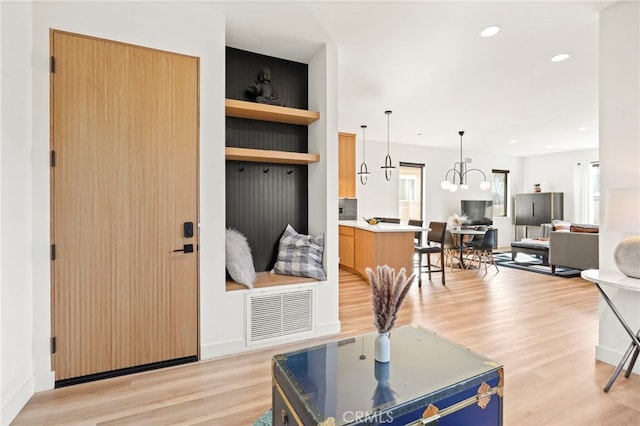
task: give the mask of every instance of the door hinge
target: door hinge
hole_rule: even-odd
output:
[[[51,73],[55,73],[56,66],[55,57],[53,56],[51,56],[50,61],[50,67]]]
[[[56,154],[54,150],[52,150],[51,153],[50,159],[51,167],[55,167],[56,165]]]
[[[56,337],[52,337],[51,340],[51,353],[54,354],[55,354],[57,350],[56,343]]]
[[[51,260],[56,260],[56,246],[57,245],[53,244],[51,246]]]

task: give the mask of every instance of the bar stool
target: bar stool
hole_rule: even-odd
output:
[[[422,258],[425,253],[427,256],[427,268],[430,282],[432,272],[441,272],[441,280],[443,285],[445,285],[444,245],[444,243],[446,232],[446,222],[430,222],[427,237],[427,244],[422,244],[422,232],[416,233],[416,237],[419,235],[418,241],[414,247],[414,252],[420,255],[418,264],[419,272],[419,279],[418,286],[421,287],[422,267]],[[432,268],[430,254],[440,254],[441,263],[441,267],[437,269]]]

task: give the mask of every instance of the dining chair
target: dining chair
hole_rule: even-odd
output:
[[[463,242],[465,253],[465,258],[471,256],[475,248],[481,244],[484,238],[484,234],[477,234],[479,235],[474,235],[468,240]],[[485,225],[480,225],[473,228],[478,231],[485,231],[489,228]]]
[[[445,258],[444,263],[446,265],[448,264],[452,273],[453,271],[454,259],[458,259],[458,255],[460,248],[455,242],[453,236],[449,230],[445,230],[445,236],[443,249]]]
[[[484,264],[485,274],[486,275],[488,271],[487,265],[490,263],[496,267],[498,273],[499,269],[493,257],[493,250],[495,239],[495,229],[488,229],[485,233],[482,241],[472,241],[466,244],[471,250],[471,262],[476,261],[478,262],[478,270],[480,270],[482,264]]]
[[[419,254],[418,268],[419,270],[419,277],[418,286],[421,287],[422,277],[422,258],[425,253],[427,256],[427,269],[430,282],[432,272],[441,272],[441,280],[443,285],[445,285],[444,243],[446,232],[446,222],[429,222],[429,230],[427,234],[427,240],[426,244],[422,244],[422,233],[419,233],[420,237],[414,248],[414,252]],[[440,254],[440,268],[435,270],[432,266],[430,254]],[[418,233],[416,233],[416,237],[418,237]]]

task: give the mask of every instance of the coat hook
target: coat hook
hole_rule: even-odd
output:
[[[239,172],[243,172],[245,168],[243,167],[242,167],[238,169]]]
[[[263,169],[263,173],[268,173],[269,172],[269,168],[265,169]]]
[[[293,170],[289,170],[288,172],[287,170],[287,175],[289,175],[293,173]]]

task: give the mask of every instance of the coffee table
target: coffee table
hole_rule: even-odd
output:
[[[502,365],[417,325],[393,328],[390,333],[391,360],[385,364],[374,360],[374,344],[376,332],[274,356],[272,364],[273,382],[273,425],[391,425],[412,425],[435,424],[440,426],[467,425],[503,425],[503,397],[504,375]]]
[[[526,238],[518,242],[511,242],[511,248],[512,260],[515,261],[517,253],[529,254],[542,257],[542,265],[548,265],[549,247],[549,241],[547,240],[541,241],[543,240],[527,239]]]

